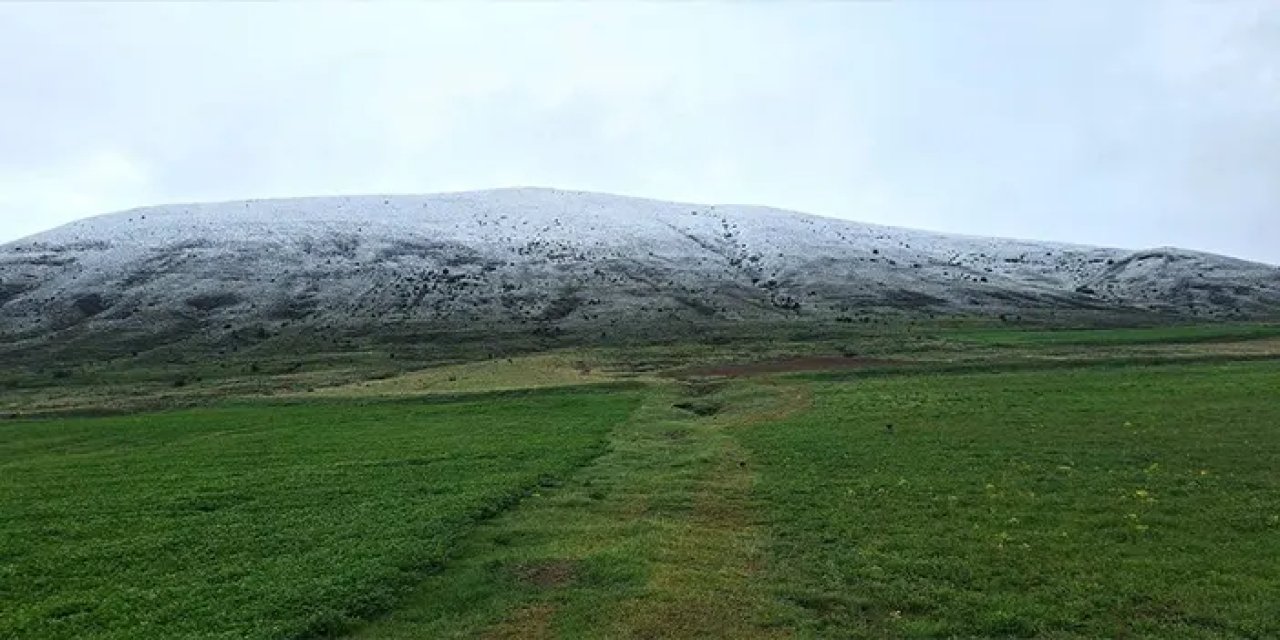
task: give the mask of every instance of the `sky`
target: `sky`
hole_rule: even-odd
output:
[[[1182,246],[1280,264],[1280,2],[1208,2],[989,2],[404,4],[0,3],[0,243],[84,217],[149,204],[307,195],[440,192],[515,186],[546,186],[703,203],[766,205],[855,220],[952,232],[1130,247]]]

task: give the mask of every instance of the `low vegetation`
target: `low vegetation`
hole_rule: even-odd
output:
[[[1179,344],[1238,341],[1280,337],[1280,325],[1261,323],[1245,323],[1233,324],[1225,323],[1212,325],[1178,325],[1161,327],[1073,330],[1028,330],[1016,331],[993,329],[981,329],[956,332],[955,337],[963,341],[1008,346],[1026,346],[1047,345],[1070,346],[1155,344]]]
[[[1280,332],[1273,324],[1054,331],[934,326],[777,341],[568,350],[425,367],[375,354],[281,368],[278,360],[162,390],[152,374],[91,373],[152,403],[130,407],[92,394],[82,371],[37,385],[25,378],[3,401],[26,410],[37,397],[55,414],[0,423],[0,637],[192,638],[911,637],[1274,637],[1280,631],[1280,477],[1280,404]],[[112,417],[57,417],[103,409],[130,413]],[[180,411],[137,411],[173,403],[198,404]]]
[[[252,404],[125,417],[24,422],[0,425],[0,499],[5,516],[0,523],[0,635],[9,638],[283,638],[338,633],[354,619],[379,613],[443,562],[473,523],[513,504],[599,454],[609,429],[626,419],[637,399],[633,392],[501,395],[435,402]]]
[[[1000,374],[918,375],[816,385],[814,410],[779,423],[759,424],[738,434],[761,468],[759,488],[774,535],[769,575],[777,597],[807,610],[799,625],[817,636],[900,637],[1276,637],[1280,630],[1280,480],[1274,469],[1280,458],[1280,406],[1274,400],[1280,365],[1259,364],[1094,368]]]

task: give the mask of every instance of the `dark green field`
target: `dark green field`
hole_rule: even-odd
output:
[[[598,350],[435,369],[371,384],[350,384],[363,370],[317,371],[299,387],[296,370],[173,387],[150,382],[134,388],[143,405],[193,404],[182,410],[142,412],[99,399],[84,380],[22,384],[3,406],[36,408],[44,417],[0,421],[0,638],[281,638],[816,637],[1280,638],[1280,333],[1273,324],[1089,331],[930,330],[826,342]],[[712,378],[688,373],[701,364],[824,354],[845,356],[812,361],[827,370]],[[134,412],[113,417],[65,417],[95,411]],[[539,390],[487,392],[524,381]]]

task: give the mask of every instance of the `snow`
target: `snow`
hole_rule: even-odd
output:
[[[36,335],[77,325],[136,326],[182,319],[239,324],[281,320],[350,325],[399,318],[434,322],[445,328],[475,322],[613,326],[620,321],[731,321],[764,316],[830,318],[895,307],[942,313],[1013,313],[1028,309],[1135,309],[1195,315],[1272,312],[1280,306],[1280,269],[1176,248],[1141,252],[1054,243],[949,235],[839,220],[762,207],[685,204],[573,191],[519,188],[431,195],[364,196],[260,200],[147,207],[88,219],[0,247],[0,334]],[[75,303],[93,294],[103,298],[107,310],[87,313]]]

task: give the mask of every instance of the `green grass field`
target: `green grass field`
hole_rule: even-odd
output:
[[[842,338],[836,343],[702,346],[560,353],[433,368],[361,383],[354,370],[313,375],[329,385],[309,393],[277,379],[220,379],[180,397],[198,407],[106,417],[49,417],[0,421],[0,638],[776,638],[1022,637],[1280,638],[1280,351],[1273,325],[1067,331],[958,330],[916,333],[895,353],[892,337]],[[833,352],[842,348],[877,357],[862,368],[724,378],[671,375],[693,364]],[[23,386],[8,406],[37,395],[86,413],[98,398],[77,381],[62,387]],[[245,390],[285,389],[285,398],[267,398]],[[150,404],[177,402],[177,395],[145,396]]]
[[[344,629],[352,619],[384,611],[399,593],[445,562],[461,535],[477,520],[491,515],[598,454],[611,427],[626,419],[637,399],[633,393],[552,393],[434,403],[245,405],[118,418],[54,420],[0,425],[0,608],[0,638],[208,638],[274,638],[324,635]]]
[[[801,626],[819,636],[851,634],[866,637],[1280,637],[1280,456],[1280,365],[1267,364],[1101,368],[1019,373],[900,377],[816,386],[814,410],[779,423],[758,425],[740,434],[761,467],[760,490],[776,535],[770,573],[778,597],[802,605],[810,615]]]
[[[1273,324],[1249,324],[1191,325],[1145,328],[1090,329],[1082,330],[1031,330],[1015,331],[996,329],[957,331],[952,335],[961,341],[1009,346],[1050,345],[1070,346],[1091,345],[1182,344],[1209,342],[1242,341],[1280,336],[1280,326]]]

